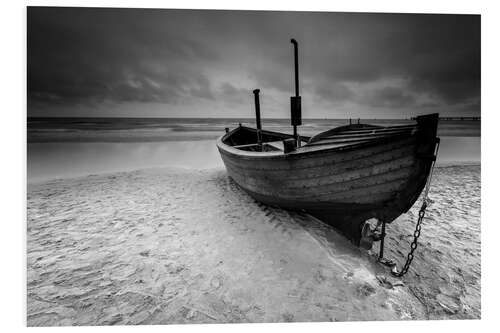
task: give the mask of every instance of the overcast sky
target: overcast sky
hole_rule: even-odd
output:
[[[398,118],[439,111],[443,115],[480,116],[480,15],[440,15],[286,12],[76,8],[29,8],[27,16],[28,51],[28,116],[221,117],[254,117],[252,89],[261,88],[261,111],[264,118],[289,118],[289,98],[293,93],[293,55],[290,37],[298,40],[303,118],[381,118]]]

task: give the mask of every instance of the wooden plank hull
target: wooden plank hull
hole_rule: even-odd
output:
[[[362,141],[358,144],[329,148],[309,150],[305,147],[289,154],[278,152],[264,154],[241,152],[225,144],[223,138],[219,139],[217,145],[229,176],[244,190],[257,200],[266,204],[278,206],[287,209],[302,210],[336,227],[355,243],[359,243],[362,225],[367,220],[373,217],[389,223],[406,211],[414,204],[425,185],[432,161],[429,156],[433,156],[436,140],[437,117],[421,120],[419,130],[395,136],[385,137],[378,135],[372,140]]]

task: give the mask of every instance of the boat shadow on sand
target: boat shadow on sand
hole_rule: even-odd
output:
[[[301,210],[287,210],[274,206],[267,205],[256,200],[249,195],[235,182],[223,172],[216,172],[214,175],[216,184],[225,191],[229,191],[241,202],[247,205],[253,205],[249,210],[260,212],[261,219],[255,220],[255,223],[264,223],[272,225],[274,229],[278,230],[284,235],[290,236],[295,231],[304,231],[315,241],[322,251],[326,252],[331,260],[340,266],[344,266],[347,273],[362,266],[368,269],[375,274],[388,274],[389,270],[376,262],[377,252],[364,250],[355,245],[340,232],[330,225]]]
[[[367,251],[355,246],[333,227],[302,211],[291,211],[263,204],[253,199],[223,172],[215,172],[216,181],[219,185],[253,206],[263,214],[262,222],[269,223],[284,234],[299,229],[307,232],[335,263],[345,267],[346,272],[352,271],[353,268],[363,266],[376,275],[381,285],[401,282],[415,296],[425,309],[425,316],[429,319],[453,319],[480,318],[480,264],[474,258],[480,257],[479,225],[480,221],[480,164],[436,167],[435,183],[431,190],[432,203],[422,229],[423,236],[416,252],[413,267],[405,278],[401,279],[392,278],[389,269],[377,262],[379,244],[375,243],[373,248]],[[386,255],[395,260],[400,268],[410,247],[415,223],[418,215],[419,199],[413,207],[388,227],[386,242]],[[470,269],[463,269],[462,262],[469,262]],[[466,235],[467,243],[456,243]]]

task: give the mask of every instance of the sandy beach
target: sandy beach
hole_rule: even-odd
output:
[[[307,11],[232,9],[132,8],[114,6],[99,7],[24,6],[23,11],[23,103],[5,111],[26,116],[21,135],[7,135],[5,142],[22,139],[21,148],[14,146],[15,159],[26,163],[26,234],[26,323],[28,327],[306,322],[398,321],[481,319],[481,118],[482,11],[386,11],[379,13],[318,8]],[[386,264],[379,257],[383,241]],[[394,262],[406,275],[398,278]],[[426,207],[424,221],[419,214],[420,207]],[[9,127],[21,122],[4,122]]]
[[[259,204],[238,188],[226,175],[224,169],[191,170],[176,168],[158,168],[102,174],[28,184],[27,264],[28,326],[258,322],[437,319],[480,318],[480,165],[437,167],[431,197],[434,202],[428,210],[428,218],[424,223],[420,245],[410,273],[403,279],[392,278],[388,269],[375,262],[377,247],[368,253],[353,246],[333,229],[305,214],[289,212]],[[402,216],[389,227],[388,256],[394,256],[401,262],[408,249],[418,207],[414,206],[411,212]]]

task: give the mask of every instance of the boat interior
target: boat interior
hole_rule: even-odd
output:
[[[266,152],[273,151],[284,151],[284,140],[293,140],[293,135],[282,133],[263,130],[260,131],[261,139],[261,144],[258,143],[257,134],[257,130],[253,128],[241,126],[235,130],[223,139],[223,143],[238,149],[248,151]],[[306,144],[310,138],[308,137],[301,137],[302,143]]]
[[[340,126],[318,134],[312,137],[300,136],[301,141],[299,145],[304,150],[320,149],[346,146],[383,138],[398,136],[396,137],[411,135],[416,131],[417,125],[409,125],[391,126],[387,127],[365,124],[349,124],[351,125]],[[264,130],[260,131],[261,142],[259,145],[257,130],[246,126],[240,126],[223,137],[223,143],[238,149],[246,151],[264,152],[277,151],[286,151],[285,145],[289,142],[294,140],[294,135]]]

